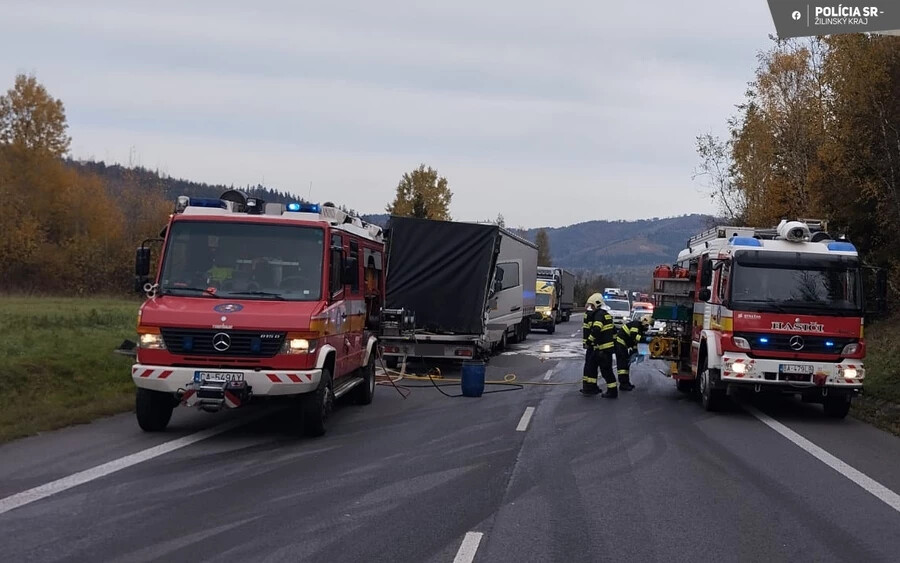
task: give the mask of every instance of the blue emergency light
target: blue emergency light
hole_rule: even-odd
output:
[[[734,246],[762,247],[763,246],[760,240],[752,237],[743,237],[735,236],[730,239],[730,244]]]
[[[769,340],[767,337],[762,337],[760,338],[759,339],[759,343],[764,344],[768,344]]]
[[[832,341],[826,341],[825,344],[825,346],[831,348],[829,347],[834,347],[834,342]]]
[[[827,243],[827,247],[829,251],[849,252],[856,252],[857,250],[853,244],[848,242],[843,242],[835,241]]]
[[[226,202],[220,199],[206,198],[193,198],[193,197],[189,199],[189,205],[199,207],[218,208],[227,209]]]
[[[296,212],[315,213],[319,213],[320,209],[318,204],[314,204],[291,202],[293,203],[288,203],[286,207],[287,211]]]

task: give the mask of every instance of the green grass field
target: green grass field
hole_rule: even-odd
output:
[[[125,339],[134,340],[139,300],[23,297],[0,297],[0,386],[0,442],[72,424],[88,422],[98,417],[125,411],[133,407],[134,388],[130,375],[131,359],[112,352]]]

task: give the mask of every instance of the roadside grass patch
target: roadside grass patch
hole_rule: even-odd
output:
[[[85,423],[102,416],[123,412],[133,407],[134,388],[130,376],[130,358],[114,354],[113,350],[125,339],[134,339],[139,300],[115,298],[94,298],[22,297],[0,296],[0,357],[5,359],[0,365],[0,442],[78,423]]]
[[[866,371],[863,396],[855,402],[852,411],[854,416],[894,433],[900,435],[900,314],[866,327],[867,356],[865,361]]]

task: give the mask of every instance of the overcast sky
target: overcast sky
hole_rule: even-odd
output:
[[[708,130],[720,135],[752,76],[757,50],[767,47],[774,28],[765,0],[656,0],[607,2],[600,0],[460,0],[437,2],[388,0],[248,2],[214,1],[94,2],[0,0],[0,91],[10,87],[17,72],[31,73],[66,104],[74,157],[137,164],[196,181],[241,185],[260,183],[299,194],[317,201],[332,200],[366,212],[382,212],[402,173],[426,162],[447,178],[454,195],[451,211],[458,220],[489,219],[502,211],[510,226],[561,226],[594,219],[629,219],[712,211],[711,203],[691,176],[696,163],[694,136]]]

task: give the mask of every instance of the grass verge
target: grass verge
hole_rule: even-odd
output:
[[[866,373],[863,396],[854,403],[852,414],[856,417],[900,436],[900,314],[891,318],[883,320],[866,327],[867,356],[865,361]]]
[[[140,304],[138,300],[97,298],[91,299],[0,296],[0,358],[5,358],[0,364],[0,442],[78,423],[85,423],[99,417],[126,411],[133,407],[134,387],[130,377],[131,359],[111,352],[125,339],[134,339],[137,311]]]

